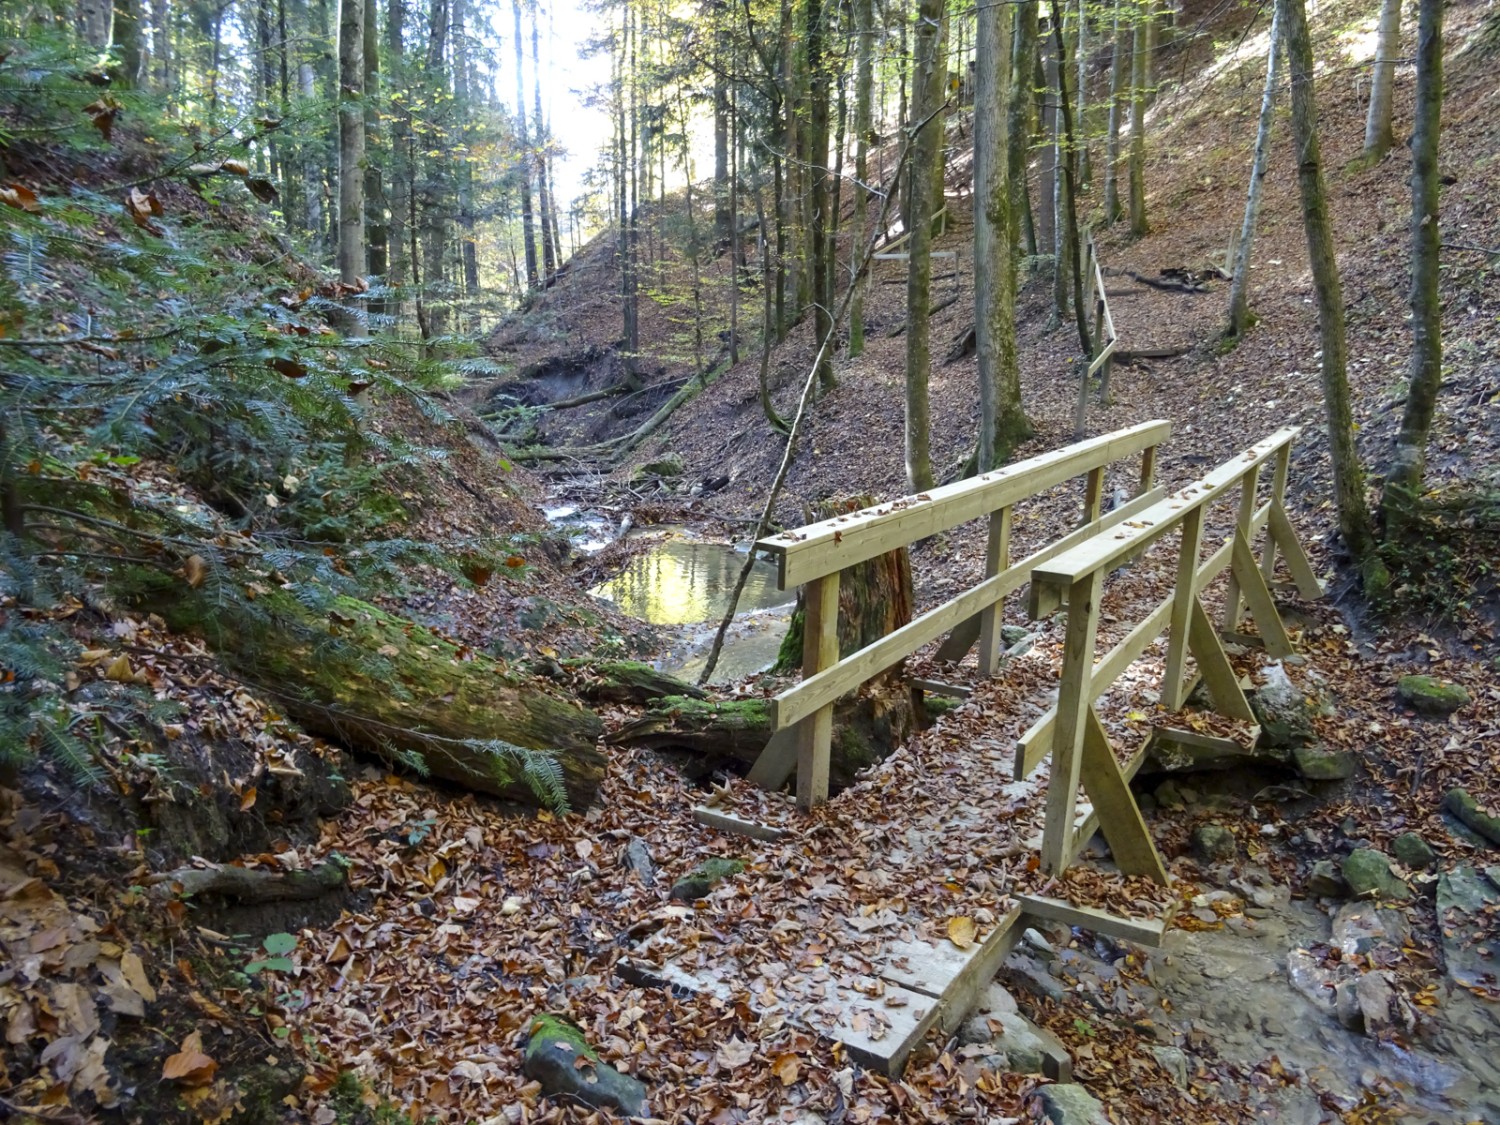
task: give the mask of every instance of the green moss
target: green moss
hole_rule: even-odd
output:
[[[379,1097],[373,1106],[367,1104],[368,1085],[356,1072],[347,1070],[340,1073],[329,1094],[329,1106],[335,1113],[336,1125],[414,1125],[413,1120],[384,1097]]]
[[[1407,707],[1421,714],[1433,716],[1447,716],[1470,703],[1469,693],[1460,685],[1451,683],[1429,675],[1403,676],[1398,683],[1397,694],[1399,701]]]
[[[527,1050],[528,1057],[548,1043],[565,1042],[571,1046],[576,1055],[598,1062],[599,1056],[589,1043],[581,1029],[566,1017],[554,1014],[539,1014],[533,1018],[529,1026]]]
[[[685,876],[674,884],[671,893],[672,898],[687,901],[693,901],[707,896],[723,881],[741,873],[747,868],[743,860],[714,857],[701,863]]]

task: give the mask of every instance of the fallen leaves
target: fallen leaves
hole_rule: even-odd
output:
[[[205,1085],[211,1082],[218,1067],[217,1062],[203,1052],[200,1032],[194,1031],[182,1041],[179,1051],[168,1058],[163,1065],[162,1078],[191,1086]]]
[[[166,230],[154,220],[164,213],[161,202],[155,191],[143,192],[138,187],[131,187],[126,194],[125,203],[126,211],[137,226],[158,237],[164,236]]]
[[[0,201],[14,208],[31,213],[40,213],[42,209],[40,202],[36,193],[29,188],[17,182],[13,181],[0,188]]]
[[[112,132],[116,119],[122,108],[121,103],[111,95],[105,95],[84,107],[84,111],[107,144],[112,140]]]
[[[977,932],[976,924],[972,918],[965,916],[951,918],[947,925],[947,935],[950,941],[961,950],[971,949],[975,943]]]

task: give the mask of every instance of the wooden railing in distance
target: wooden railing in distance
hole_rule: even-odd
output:
[[[1117,348],[1118,339],[1109,306],[1092,232],[1085,230],[1081,237],[1081,269],[1083,277],[1084,303],[1086,309],[1092,308],[1094,353],[1081,377],[1074,417],[1075,433],[1082,433],[1086,424],[1088,392],[1094,375],[1099,373],[1101,401],[1108,398],[1111,360]]]
[[[996,670],[1002,599],[1028,581],[1032,567],[1125,521],[1161,499],[1163,492],[1154,486],[1157,447],[1170,435],[1170,422],[1153,421],[1084,441],[925,493],[815,523],[759,541],[755,547],[777,558],[780,589],[805,586],[803,681],[770,700],[770,716],[773,732],[799,724],[796,764],[798,803],[804,810],[827,799],[833,702],[936,638],[978,617],[981,670],[990,675]],[[977,518],[989,517],[989,534],[983,582],[842,660],[838,653],[837,618],[840,570]],[[1084,524],[1072,534],[1013,564],[1009,558],[1013,505],[1077,476],[1086,476]],[[1103,513],[1105,474],[1109,464],[1138,453],[1142,455],[1137,497],[1108,514]],[[774,786],[785,779],[757,769],[750,775]]]
[[[1225,627],[1235,628],[1247,603],[1267,652],[1277,656],[1290,655],[1291,644],[1268,587],[1280,551],[1300,595],[1315,598],[1323,592],[1288,519],[1284,502],[1292,446],[1299,428],[1289,427],[1276,432],[1194,482],[1137,513],[1112,533],[1097,535],[1033,568],[1031,615],[1042,616],[1067,603],[1067,620],[1058,701],[1021,739],[1017,748],[1016,776],[1027,776],[1049,751],[1052,755],[1042,854],[1047,870],[1061,872],[1084,843],[1075,827],[1076,795],[1081,781],[1121,871],[1166,880],[1165,872],[1093,702],[1167,629],[1168,645],[1160,701],[1166,710],[1179,711],[1191,686],[1184,678],[1185,658],[1191,653],[1218,712],[1253,723],[1254,715],[1200,597],[1207,584],[1228,568],[1232,579],[1226,603]],[[1106,574],[1180,527],[1175,589],[1102,658],[1095,659],[1100,599]],[[1210,503],[1240,488],[1236,528],[1230,540],[1200,563],[1204,518]],[[1274,462],[1269,501],[1257,507],[1257,489],[1263,465]],[[1253,537],[1264,528],[1268,533],[1260,560],[1253,555]]]

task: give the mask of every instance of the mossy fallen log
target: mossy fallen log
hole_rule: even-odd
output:
[[[722,768],[742,775],[755,763],[772,736],[766,699],[716,701],[668,696],[609,738],[613,744],[688,754],[686,773],[705,776]],[[861,771],[887,758],[914,731],[917,719],[910,688],[895,679],[885,679],[868,684],[860,695],[844,697],[835,705],[830,767],[830,787],[834,792],[850,786]]]
[[[341,597],[317,610],[307,607],[285,590],[258,588],[254,600],[220,599],[180,584],[157,591],[147,600],[174,630],[201,634],[235,673],[276,699],[304,730],[390,761],[410,761],[414,752],[430,774],[480,792],[516,801],[583,808],[593,803],[605,771],[605,758],[596,745],[603,728],[598,716],[547,682],[520,675],[500,661],[469,650],[420,625],[353,598]]]
[[[585,658],[573,658],[561,661],[554,679],[564,680],[577,695],[592,702],[647,704],[667,696],[683,696],[699,699],[706,699],[706,693],[695,685],[660,671],[645,662],[625,660],[601,660]]]

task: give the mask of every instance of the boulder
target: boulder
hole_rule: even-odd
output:
[[[1158,1063],[1171,1077],[1175,1085],[1185,1090],[1189,1087],[1190,1066],[1186,1052],[1175,1046],[1153,1045],[1148,1049]]]
[[[713,858],[703,862],[675,883],[671,890],[671,898],[683,901],[693,901],[705,897],[726,879],[744,872],[746,865],[743,860],[734,859]]]
[[[581,1030],[566,1018],[555,1015],[538,1015],[532,1020],[524,1055],[523,1070],[527,1078],[540,1083],[544,1094],[555,1097],[569,1096],[595,1108],[614,1109],[629,1117],[646,1116],[646,1089],[643,1083],[603,1062],[589,1045]]]
[[[1349,888],[1334,861],[1327,859],[1315,862],[1307,879],[1307,889],[1310,894],[1320,897],[1342,897],[1348,893]]]
[[[1382,907],[1366,902],[1354,902],[1341,907],[1332,920],[1330,943],[1341,949],[1346,956],[1369,953],[1378,947],[1384,946],[1397,951],[1410,936],[1410,928],[1405,917],[1400,911]]]
[[[1446,793],[1443,808],[1465,826],[1492,844],[1500,844],[1500,817],[1495,816],[1481,808],[1476,800],[1463,788],[1455,788]]]
[[[1364,973],[1356,980],[1354,989],[1362,1019],[1364,1033],[1373,1038],[1385,1038],[1395,1034],[1410,1034],[1416,1027],[1416,1016],[1410,1005],[1396,986],[1394,975],[1382,970]]]
[[[1436,861],[1437,856],[1434,850],[1424,837],[1415,832],[1407,832],[1392,841],[1392,850],[1398,860],[1405,866],[1412,869],[1425,869]]]
[[[1344,780],[1354,775],[1356,763],[1353,755],[1345,751],[1334,750],[1319,746],[1299,746],[1292,750],[1293,759],[1298,770],[1303,777],[1311,780],[1326,781]]]
[[[652,477],[675,478],[682,476],[685,471],[685,464],[681,456],[676,454],[668,454],[659,458],[639,464],[631,470],[631,481],[638,482]]]
[[[1080,1086],[1072,1084],[1060,1085],[1055,1084],[1042,1087],[1037,1093],[1043,1110],[1055,1125],[1108,1125],[1109,1119],[1106,1115],[1103,1104]]]
[[[1405,881],[1392,870],[1389,858],[1375,849],[1360,848],[1354,850],[1342,863],[1342,873],[1354,897],[1405,900],[1411,898],[1411,892]]]
[[[1036,1025],[1017,1012],[1000,1012],[990,1018],[1001,1026],[1000,1032],[992,1037],[990,1042],[997,1051],[1004,1053],[1010,1070],[1017,1073],[1042,1074],[1056,1082],[1070,1082],[1072,1078],[1072,1061],[1069,1052],[1059,1039],[1050,1032]]]
[[[1192,836],[1192,847],[1195,855],[1208,862],[1215,862],[1233,859],[1237,853],[1237,842],[1232,830],[1217,824],[1204,824],[1195,829]]]
[[[1293,988],[1321,1008],[1331,1013],[1335,1010],[1336,997],[1335,988],[1337,979],[1335,971],[1324,966],[1323,961],[1307,950],[1298,948],[1290,951],[1287,960],[1288,979]]]
[[[1410,675],[1400,678],[1397,687],[1397,700],[1405,707],[1422,715],[1433,717],[1446,717],[1470,703],[1470,695],[1464,687],[1429,675]]]
[[[1463,864],[1441,874],[1436,894],[1438,928],[1441,935],[1447,972],[1457,982],[1466,987],[1493,987],[1500,970],[1500,942],[1487,918],[1500,907],[1500,889],[1470,866]]]
[[[1262,671],[1266,681],[1250,698],[1251,706],[1261,727],[1260,741],[1264,746],[1276,749],[1288,749],[1309,744],[1315,740],[1312,722],[1312,712],[1306,696],[1289,678],[1282,664],[1278,662],[1269,665]]]
[[[632,837],[627,844],[622,857],[622,863],[627,869],[635,874],[642,884],[649,886],[654,882],[656,873],[655,863],[646,842],[639,837]]]

